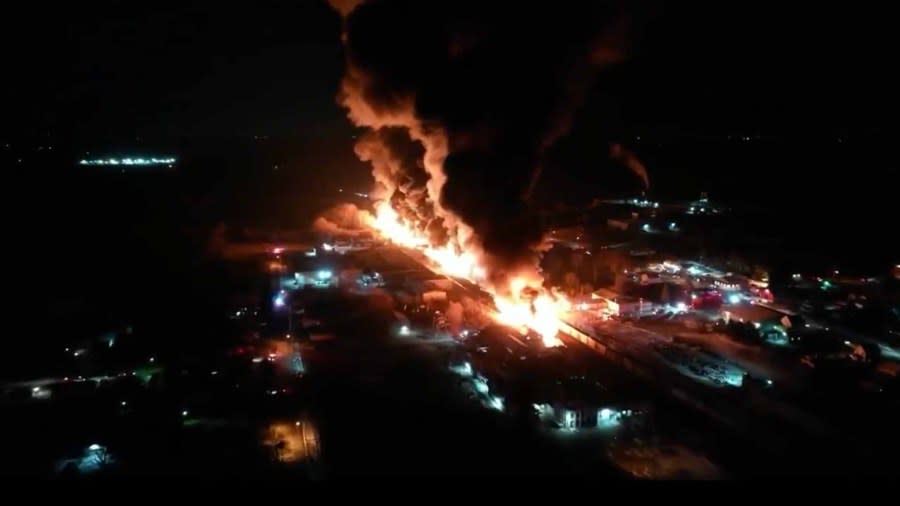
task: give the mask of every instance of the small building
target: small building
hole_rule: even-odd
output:
[[[730,273],[714,279],[713,284],[717,289],[729,292],[733,292],[745,290],[749,289],[749,284],[747,278],[743,276],[731,274]]]
[[[650,406],[645,399],[626,388],[613,391],[597,385],[596,380],[588,381],[569,378],[547,385],[536,398],[533,407],[539,420],[565,430],[596,429],[609,429],[635,421],[634,415],[649,413]]]
[[[731,327],[739,329],[744,328],[738,334],[756,336],[764,342],[778,346],[786,346],[790,344],[788,332],[791,328],[802,325],[802,318],[795,313],[755,304],[728,305],[728,309],[720,311],[720,320]]]
[[[791,328],[798,318],[797,314],[789,311],[776,309],[771,307],[758,304],[742,304],[730,306],[721,312],[721,318],[727,322],[734,320],[744,323],[757,324],[761,325],[766,324],[780,324],[786,328]]]
[[[592,293],[592,298],[598,300],[602,303],[602,307],[601,311],[611,315],[620,316],[641,314],[650,311],[655,307],[652,302],[644,299],[619,294],[610,290],[601,288]]]

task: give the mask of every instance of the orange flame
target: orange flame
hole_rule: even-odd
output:
[[[500,323],[521,328],[527,327],[541,335],[543,343],[547,348],[562,345],[557,336],[560,326],[559,315],[570,308],[570,302],[562,295],[543,289],[540,278],[531,280],[524,276],[518,276],[511,279],[506,287],[482,286],[493,298],[497,311],[493,317]],[[408,223],[386,202],[380,202],[375,205],[375,215],[369,224],[385,238],[401,246],[419,249],[432,262],[434,267],[443,274],[463,278],[485,285],[487,269],[475,249],[456,248],[452,243],[437,247],[430,245],[427,236]]]

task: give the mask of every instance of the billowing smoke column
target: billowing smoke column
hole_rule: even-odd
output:
[[[376,184],[370,195],[374,200],[387,200],[404,220],[419,229],[434,230],[432,243],[445,243],[447,239],[441,218],[436,215],[426,186],[430,178],[422,163],[424,152],[422,145],[416,142],[412,142],[406,129],[395,127],[383,127],[365,133],[355,145],[355,152],[361,160],[370,163]]]
[[[488,281],[497,281],[512,273],[535,267],[543,232],[526,199],[538,178],[544,151],[568,130],[575,109],[580,105],[599,68],[620,59],[627,20],[614,6],[592,2],[554,2],[553,9],[535,2],[376,0],[359,2],[331,0],[344,17],[344,40],[348,64],[339,99],[354,124],[371,129],[356,146],[358,156],[372,165],[377,187],[374,196],[388,200],[400,216],[420,229],[428,231],[433,242],[448,242],[468,251],[477,250],[488,268]],[[402,147],[404,142],[419,145],[419,154]]]

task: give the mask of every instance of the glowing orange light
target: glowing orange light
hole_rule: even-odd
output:
[[[570,309],[570,303],[566,298],[543,288],[539,279],[530,280],[523,277],[513,277],[505,287],[482,287],[492,295],[497,311],[494,317],[498,322],[515,327],[527,327],[538,333],[546,347],[558,346],[562,344],[557,337],[560,326],[559,314]],[[401,246],[419,249],[432,262],[434,267],[443,274],[467,279],[474,282],[480,282],[486,279],[487,270],[476,251],[462,250],[451,244],[436,247],[430,244],[426,235],[407,222],[386,202],[375,204],[375,214],[369,224],[384,237]]]

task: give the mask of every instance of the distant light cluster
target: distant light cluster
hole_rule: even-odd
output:
[[[628,204],[639,207],[643,207],[658,208],[659,206],[659,202],[649,201],[651,200],[632,198],[627,201]]]
[[[176,162],[176,158],[157,158],[153,157],[149,158],[121,158],[81,159],[78,165],[136,165],[141,166],[164,165],[171,165]]]

